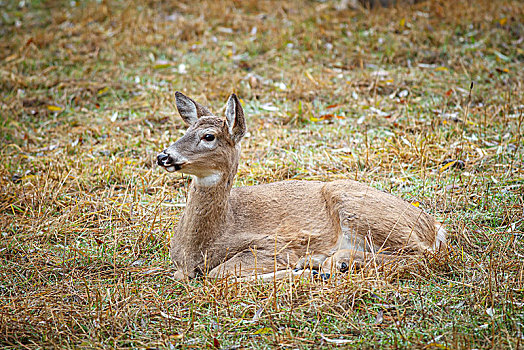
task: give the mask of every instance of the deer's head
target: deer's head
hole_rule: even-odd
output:
[[[175,92],[177,109],[188,128],[184,136],[157,155],[157,163],[171,173],[176,171],[193,175],[203,184],[210,181],[214,182],[225,176],[229,176],[231,172],[236,172],[240,147],[239,143],[245,133],[246,129],[244,114],[238,97],[234,94],[229,97],[225,110],[225,117],[215,116],[205,107],[179,92]]]

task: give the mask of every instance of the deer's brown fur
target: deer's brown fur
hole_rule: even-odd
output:
[[[427,250],[433,251],[445,246],[446,232],[434,218],[420,209],[396,197],[352,180],[341,180],[332,182],[306,181],[283,181],[262,185],[231,188],[237,171],[240,149],[240,141],[246,130],[243,110],[237,97],[233,94],[226,105],[226,117],[213,116],[206,108],[177,91],[176,96],[177,107],[182,117],[189,127],[185,135],[161,153],[157,161],[169,171],[178,171],[193,175],[194,179],[190,186],[186,208],[171,240],[170,249],[171,258],[177,269],[176,278],[193,277],[200,273],[207,273],[212,276],[230,274],[243,277],[289,270],[291,268],[340,268],[345,263],[356,261],[363,264],[372,259],[376,262],[389,261],[398,254],[417,255]]]

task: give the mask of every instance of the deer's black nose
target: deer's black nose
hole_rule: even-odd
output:
[[[172,165],[173,161],[173,158],[167,154],[163,152],[157,155],[157,164],[161,166],[167,166]]]

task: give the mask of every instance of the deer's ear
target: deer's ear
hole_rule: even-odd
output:
[[[189,126],[193,125],[201,116],[208,115],[212,115],[208,108],[200,104],[176,90],[175,95],[176,105],[180,115],[186,124]]]
[[[226,105],[226,118],[230,134],[234,142],[238,143],[244,135],[246,131],[246,126],[245,121],[244,114],[239,98],[233,93],[229,98]]]

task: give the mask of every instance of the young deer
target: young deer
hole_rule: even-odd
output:
[[[396,197],[352,180],[341,180],[327,183],[316,181],[283,181],[269,184],[232,188],[239,161],[240,142],[246,131],[243,109],[236,95],[232,94],[226,104],[225,117],[214,116],[207,108],[179,92],[175,92],[178,112],[189,127],[185,135],[158,155],[157,162],[168,171],[189,174],[193,177],[186,206],[170,245],[171,258],[177,269],[175,279],[191,278],[206,272],[209,276],[232,275],[240,277],[279,278],[306,268],[327,272],[333,269],[344,272],[356,264],[363,266],[372,261],[379,263],[390,261],[399,255],[412,256],[427,251],[434,251],[446,245],[446,232],[435,219],[418,208]]]

